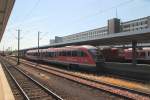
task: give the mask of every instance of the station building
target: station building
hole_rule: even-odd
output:
[[[108,20],[108,25],[103,27],[90,30],[82,32],[76,33],[74,34],[61,37],[57,37],[56,35],[55,39],[51,39],[50,41],[50,45],[53,45],[59,43],[65,43],[76,42],[84,40],[87,40],[96,39],[100,37],[104,37],[108,35],[109,34],[113,34],[121,32],[125,32],[136,31],[144,29],[150,28],[150,16],[148,16],[146,17],[137,19],[125,22],[121,22],[120,19],[116,18],[115,18]]]

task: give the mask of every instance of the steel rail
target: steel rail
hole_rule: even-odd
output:
[[[17,70],[22,74],[28,78],[33,82],[39,86],[49,94],[53,96],[56,100],[64,100],[62,98],[55,93],[50,90],[46,87],[44,86],[40,83],[28,75],[18,68],[14,66],[12,67],[15,68]],[[26,93],[25,93],[17,81],[14,77],[12,78],[15,79],[16,83],[17,82],[17,85],[21,88],[21,92],[22,90],[23,92],[28,99],[26,100],[30,100]],[[12,75],[10,76],[14,76],[11,74],[10,70],[9,73]],[[7,64],[8,62],[11,66],[12,64],[11,65],[8,61]],[[5,66],[7,69],[7,70],[9,69]]]

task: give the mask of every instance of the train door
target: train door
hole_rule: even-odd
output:
[[[137,51],[137,59],[141,60],[145,59],[146,55],[146,52],[142,50],[143,51]]]
[[[144,52],[146,53],[145,60],[150,60],[150,51],[148,50]]]

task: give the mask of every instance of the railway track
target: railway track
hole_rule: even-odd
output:
[[[23,97],[24,97],[25,100],[63,100],[62,98],[47,88],[45,87],[40,83],[32,78],[16,67],[15,67],[11,64],[3,60],[3,64],[5,68],[17,86],[21,92]]]
[[[148,93],[143,92],[127,88],[118,86],[111,84],[106,83],[93,80],[81,77],[82,76],[79,76],[69,73],[65,71],[60,70],[55,68],[49,67],[45,65],[38,64],[38,65],[37,67],[36,63],[31,62],[27,61],[28,62],[23,61],[22,64],[24,64],[24,65],[32,67],[37,69],[42,70],[46,72],[57,76],[62,77],[67,79],[78,83],[81,84],[97,89],[102,91],[109,92],[109,93],[114,95],[119,96],[126,99],[130,99],[145,100],[150,100],[150,94]]]
[[[9,84],[15,99],[16,100],[25,100],[25,98],[23,94],[19,88],[18,87],[16,83],[15,85],[15,83],[6,69],[6,68],[3,67],[3,69]],[[3,62],[2,65],[4,66]]]

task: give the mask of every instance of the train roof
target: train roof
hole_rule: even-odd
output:
[[[62,49],[83,49],[81,48],[90,49],[98,49],[96,47],[89,45],[83,45],[79,46],[70,46],[62,47]]]
[[[98,49],[96,47],[89,45],[82,45],[84,46],[80,46],[85,48],[88,49]]]
[[[48,51],[62,50],[65,49],[73,50],[76,49],[98,49],[96,47],[89,45],[83,45],[79,46],[69,46],[57,48],[53,48],[43,49],[39,49],[39,51],[41,52]],[[33,49],[35,50],[28,50],[27,53],[33,52],[37,52],[38,50],[38,49]]]

